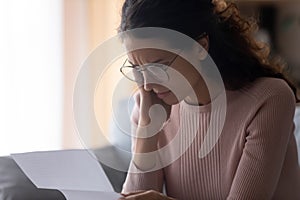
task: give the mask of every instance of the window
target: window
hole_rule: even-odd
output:
[[[63,70],[62,63],[63,46],[62,21],[62,0],[1,0],[0,5],[0,105],[0,155],[6,155],[10,153],[41,150],[59,149],[61,147],[62,123],[62,83]]]

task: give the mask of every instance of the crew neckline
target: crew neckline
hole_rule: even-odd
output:
[[[203,105],[196,105],[187,103],[184,99],[180,104],[180,105],[185,111],[190,112],[197,112],[206,113],[211,111],[211,102],[207,104]]]
[[[208,104],[200,105],[190,104],[188,103],[184,100],[183,99],[180,103],[180,105],[185,111],[190,112],[195,112],[206,113],[210,113],[212,110],[212,102],[217,101],[218,101],[218,99],[222,96],[221,94],[225,93],[227,99],[227,93],[228,91],[226,90],[222,92],[217,95],[213,100],[214,101],[209,102]]]

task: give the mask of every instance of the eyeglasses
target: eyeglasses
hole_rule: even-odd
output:
[[[165,82],[169,80],[169,76],[167,72],[167,70],[173,63],[179,55],[178,53],[167,65],[159,63],[150,63],[139,66],[140,65],[133,65],[127,61],[129,60],[127,58],[120,69],[120,72],[128,79],[135,82],[142,84],[143,84],[144,80],[144,77],[143,72],[149,72],[147,73],[153,77],[153,78],[159,82]],[[196,40],[200,39],[208,35],[205,31],[201,35],[196,38]],[[128,65],[125,63],[129,63]]]
[[[125,64],[129,62],[127,58],[120,69],[120,72],[128,79],[135,82],[142,84],[143,84],[144,80],[144,77],[143,72],[148,72],[148,74],[152,76],[156,81],[163,83],[163,82],[167,82],[169,80],[169,76],[167,72],[167,70],[173,63],[179,55],[178,53],[167,65],[159,63],[148,63],[140,66],[136,65],[127,65]]]

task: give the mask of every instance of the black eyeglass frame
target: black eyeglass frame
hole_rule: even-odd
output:
[[[167,72],[167,70],[175,61],[179,55],[181,53],[178,53],[167,65],[159,63],[148,63],[141,66],[137,65],[125,65],[128,60],[128,57],[125,61],[120,69],[120,71],[125,77],[131,81],[139,83],[139,81],[137,81],[127,76],[126,73],[122,70],[125,68],[131,68],[132,70],[136,70],[141,73],[142,71],[146,71],[148,67],[157,67],[163,70],[166,74],[169,81],[169,76]]]
[[[125,63],[129,60],[128,59],[127,57],[125,61],[122,66],[121,68],[120,66],[120,71],[125,77],[131,81],[139,83],[139,82],[127,76],[123,71],[124,68],[131,68],[133,71],[134,69],[138,72],[146,71],[148,67],[158,67],[162,69],[166,74],[169,81],[169,76],[167,72],[166,72],[167,70],[174,62],[183,50],[181,50],[167,65],[159,63],[148,63],[144,65],[143,64],[141,68],[139,65],[126,65],[125,67]],[[195,39],[198,40],[208,35],[207,32],[203,32],[202,34]],[[135,69],[138,67],[140,69]]]

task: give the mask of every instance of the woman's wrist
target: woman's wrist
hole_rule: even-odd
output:
[[[157,146],[158,140],[158,136],[157,135],[147,138],[137,138],[135,139],[135,143],[133,151],[133,161],[136,167],[141,170],[146,171],[152,169],[155,165],[156,167],[156,152],[158,148]]]
[[[150,118],[140,118],[138,124],[138,125],[142,126],[146,126],[150,124],[151,120]]]
[[[135,141],[134,149],[133,149],[135,153],[145,153],[152,152],[157,150],[158,136],[157,134],[154,135],[150,137],[144,138],[136,138]]]

